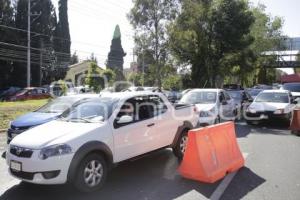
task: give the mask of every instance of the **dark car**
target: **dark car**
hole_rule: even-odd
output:
[[[300,82],[296,82],[292,83],[285,83],[282,87],[282,89],[290,91],[294,99],[300,100]]]
[[[237,108],[238,113],[236,114],[243,114],[243,111],[253,102],[253,98],[251,96],[247,91],[243,90],[226,90],[229,95],[233,98]]]

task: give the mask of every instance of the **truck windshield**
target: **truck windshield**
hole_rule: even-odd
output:
[[[255,102],[265,102],[282,103],[289,103],[289,99],[288,94],[284,93],[260,93],[255,100]]]
[[[79,101],[79,98],[69,97],[62,97],[55,99],[51,101],[42,107],[37,110],[36,111],[36,112],[45,113],[62,113],[69,108],[77,101]]]
[[[89,123],[96,122],[104,121],[109,118],[113,111],[114,105],[115,105],[117,101],[111,98],[98,98],[100,99],[87,100],[79,102],[72,106],[71,108],[64,112],[60,118],[62,120],[70,121],[75,122],[85,122]]]
[[[191,91],[183,96],[179,103],[188,104],[211,104],[216,103],[217,92],[205,91],[197,91],[193,92]]]

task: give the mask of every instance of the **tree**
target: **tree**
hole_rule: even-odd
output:
[[[158,87],[161,87],[161,68],[165,65],[167,58],[167,41],[166,28],[170,21],[175,18],[176,13],[178,4],[176,0],[133,0],[134,7],[132,8],[128,17],[131,23],[136,31],[135,41],[138,48],[143,50],[147,49],[152,53],[154,60],[154,65],[156,69],[156,73],[157,83]]]
[[[103,80],[108,82],[105,84],[109,84],[107,85],[112,86],[113,84],[116,80],[116,75],[114,71],[110,69],[106,69],[105,71],[104,69],[101,73],[101,76],[105,79]]]
[[[1,68],[0,79],[0,88],[9,86],[14,84],[11,82],[12,78],[12,72],[14,69],[14,62],[12,61],[7,60],[8,54],[5,54],[14,51],[14,47],[10,47],[0,44],[0,64]],[[3,25],[15,27],[14,14],[14,10],[11,4],[11,0],[0,0],[0,24]],[[14,31],[10,29],[8,29],[4,27],[0,27],[0,42],[11,43],[16,40],[16,35]]]
[[[103,79],[101,77],[100,73],[100,68],[98,67],[96,63],[92,62],[89,67],[87,76],[85,82],[89,87],[93,89],[93,91],[97,93],[100,92],[101,89],[103,84]]]
[[[253,84],[259,83],[264,84],[268,82],[273,82],[267,76],[267,69],[265,69],[265,64],[268,63],[276,62],[276,56],[267,56],[269,57],[264,56],[264,52],[275,50],[281,48],[282,40],[283,37],[282,34],[283,19],[279,17],[273,17],[265,13],[265,6],[262,4],[258,4],[258,6],[252,8],[253,15],[255,16],[255,22],[251,28],[251,34],[254,39],[253,43],[250,47],[253,52],[255,56],[255,62],[252,64],[255,68]],[[275,73],[273,69],[273,74]],[[269,81],[266,80],[269,79]]]
[[[89,57],[88,60],[97,64],[98,62],[96,56],[95,57],[94,53],[91,53],[90,59]]]
[[[236,65],[244,69],[245,58],[247,58],[247,50],[253,39],[249,36],[251,26],[254,21],[254,19],[247,2],[243,0],[192,0],[183,0],[182,3],[181,11],[175,22],[169,26],[170,47],[172,54],[176,57],[180,64],[191,65],[191,74],[192,82],[194,87],[201,87],[205,86],[214,87],[216,82],[217,75],[224,77],[228,74],[228,69]]]
[[[180,76],[178,75],[172,75],[170,76],[166,77],[168,78],[163,79],[163,81],[162,85],[164,89],[171,90],[178,90],[182,89],[182,80]]]
[[[76,64],[79,63],[79,59],[76,50],[72,55],[70,61],[70,65]]]
[[[68,65],[70,60],[70,54],[71,40],[69,27],[68,14],[68,0],[59,0],[58,4],[59,16],[59,20],[56,27],[55,32],[55,39],[54,37],[55,45],[55,51],[59,52],[57,57],[59,65],[63,67]]]
[[[132,82],[135,86],[142,86],[143,78],[141,73],[137,73],[134,72],[130,73],[128,77],[128,81]]]
[[[119,25],[118,24],[115,28],[113,38],[112,40],[109,55],[108,53],[107,67],[115,72],[116,76],[116,80],[121,81],[119,80],[124,80],[123,69],[124,59],[123,59],[126,55],[122,47],[121,40],[121,34]]]

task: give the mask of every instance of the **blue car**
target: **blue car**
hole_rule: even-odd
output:
[[[72,106],[75,103],[81,100],[98,97],[100,95],[88,94],[81,94],[83,95],[79,95],[65,96],[57,98],[51,101],[37,110],[21,116],[11,122],[10,126],[7,132],[7,144],[9,144],[12,139],[17,135],[31,128],[45,123],[56,119],[66,110]]]

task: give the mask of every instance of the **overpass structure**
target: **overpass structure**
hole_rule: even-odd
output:
[[[282,44],[280,45],[281,47],[272,51],[265,52],[263,56],[270,57],[276,58],[271,62],[266,62],[264,65],[265,68],[299,68],[300,66],[300,37],[295,37],[297,38],[286,38],[282,40]]]

